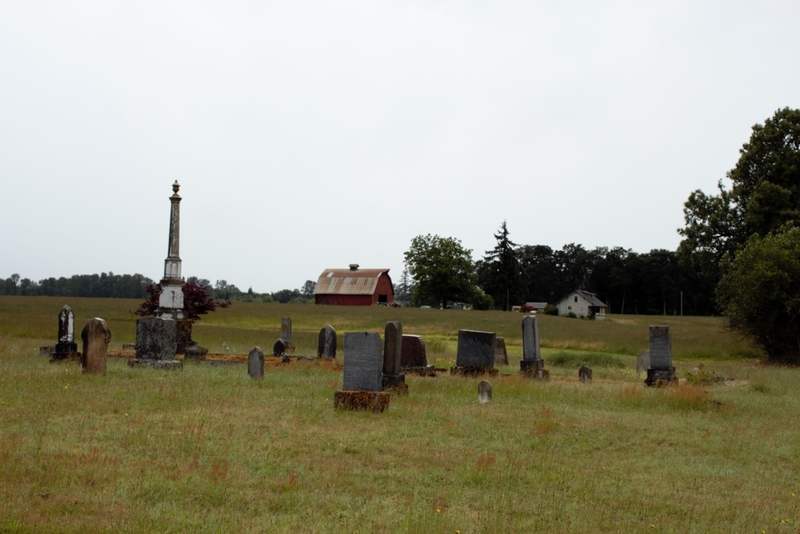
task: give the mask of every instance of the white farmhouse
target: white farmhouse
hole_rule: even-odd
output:
[[[571,292],[557,302],[556,306],[560,316],[567,315],[571,312],[580,317],[587,317],[592,319],[601,320],[605,319],[607,305],[598,299],[596,295],[587,291],[578,289]]]

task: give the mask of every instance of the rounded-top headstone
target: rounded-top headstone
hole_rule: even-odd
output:
[[[492,387],[489,381],[483,379],[478,385],[478,398],[480,403],[489,403],[492,398]]]

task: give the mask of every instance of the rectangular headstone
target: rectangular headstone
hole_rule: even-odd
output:
[[[292,347],[292,324],[291,317],[282,317],[281,322],[280,339],[284,341],[287,347]]]
[[[494,367],[495,355],[496,334],[493,332],[488,332],[468,330],[459,330],[456,366],[473,367],[490,369]]]
[[[421,336],[403,334],[402,340],[401,367],[424,367],[428,365],[427,362],[426,351],[424,341]]]
[[[379,333],[359,332],[345,332],[344,345],[343,390],[360,391],[382,391],[382,370],[383,364],[381,339]]]
[[[671,342],[671,338],[669,330],[669,326],[653,326],[652,324],[649,328],[650,344],[650,368],[659,369],[667,369],[672,367]]]
[[[523,360],[541,360],[539,334],[538,317],[534,316],[525,316],[522,321]]]
[[[495,355],[495,365],[508,365],[508,357],[505,343],[504,338],[500,336],[496,336]]]
[[[147,360],[174,360],[177,346],[176,331],[176,325],[174,320],[157,317],[145,317],[137,320],[136,341],[136,358]]]
[[[389,375],[396,375],[401,374],[402,334],[402,324],[397,321],[390,321],[386,323],[384,339],[383,366],[383,373]]]
[[[254,379],[264,379],[264,352],[260,347],[256,346],[249,352],[248,359],[248,375]]]

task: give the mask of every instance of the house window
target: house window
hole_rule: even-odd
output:
[[[574,302],[577,303],[578,301],[578,296],[574,296]]]
[[[572,305],[568,306],[568,310],[572,310],[572,306],[570,306]]]

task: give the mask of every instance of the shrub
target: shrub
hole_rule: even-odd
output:
[[[544,309],[543,312],[545,314],[554,316],[558,316],[558,309],[555,305],[551,304],[547,304]]]

